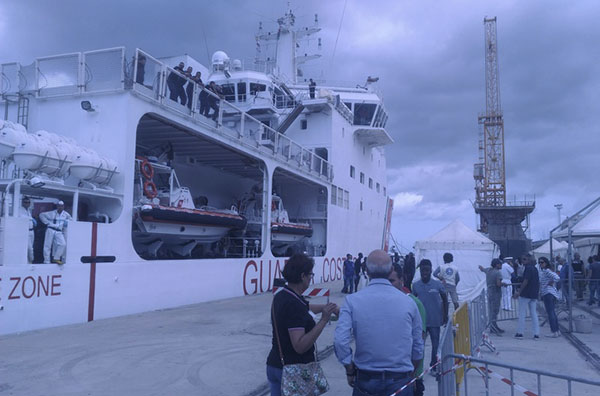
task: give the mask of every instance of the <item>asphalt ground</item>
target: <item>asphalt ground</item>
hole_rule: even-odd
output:
[[[203,303],[178,308],[28,332],[0,337],[0,396],[11,395],[67,396],[74,395],[216,395],[239,396],[264,394],[266,382],[265,363],[271,341],[269,318],[271,294],[257,295]],[[530,338],[514,340],[516,321],[505,321],[500,324],[508,331],[504,337],[491,337],[500,354],[482,351],[483,358],[598,380],[600,375],[564,337],[554,339],[542,337],[538,342]],[[331,322],[318,341],[318,349],[326,353],[322,365],[331,387],[327,395],[350,395],[352,390],[346,383],[345,371],[331,352],[335,322]],[[484,382],[476,370],[469,370],[469,394],[483,394]],[[567,395],[562,381],[544,380],[544,395]],[[342,282],[325,285],[331,288],[331,301],[342,304],[345,295],[340,293]],[[492,377],[492,394],[511,394],[508,385]],[[425,376],[426,395],[437,395],[437,383],[435,377]],[[526,387],[536,386],[536,377],[518,376],[516,381]],[[600,389],[578,389],[577,395],[599,395]],[[589,344],[600,345],[600,333],[596,332],[585,341]],[[326,298],[320,297],[311,300],[322,303]],[[429,342],[426,342],[426,356],[429,356]]]

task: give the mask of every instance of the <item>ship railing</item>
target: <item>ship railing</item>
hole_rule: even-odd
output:
[[[1,64],[1,91],[4,101],[9,100],[8,96],[13,95],[32,94],[40,98],[44,98],[79,95],[89,93],[117,92],[129,89],[171,110],[202,123],[207,123],[207,119],[199,113],[199,96],[202,91],[218,100],[219,106],[217,122],[215,128],[218,133],[245,140],[253,139],[252,145],[261,150],[267,149],[274,156],[301,169],[329,180],[333,179],[333,171],[330,163],[272,128],[263,124],[258,120],[232,104],[220,98],[183,75],[178,75],[194,88],[190,107],[170,99],[171,93],[167,83],[168,76],[176,71],[145,52],[137,48],[131,62],[127,62],[124,46],[106,49],[77,53],[71,53],[39,58],[30,66],[22,66],[17,63]],[[286,99],[274,97],[274,103],[278,104],[280,99],[283,106],[291,106],[293,102],[290,97]],[[251,124],[253,128],[243,129]]]
[[[201,92],[218,102],[218,111],[215,122],[215,127],[219,133],[242,142],[255,148],[268,152],[278,159],[287,163],[296,168],[329,180],[333,179],[333,171],[332,166],[328,161],[262,122],[231,103],[223,99],[211,91],[205,88],[141,50],[137,49],[131,69],[132,81],[132,89],[150,99],[158,102],[172,110],[202,123],[210,122],[205,115],[199,113]],[[192,92],[192,103],[187,102],[187,92],[185,105],[181,104],[178,98],[171,99],[171,90],[167,81],[172,72],[179,78],[185,80],[184,91]],[[139,77],[141,69],[138,65],[140,58],[144,58],[143,77]],[[215,109],[209,109],[209,117],[214,117]],[[191,91],[187,91],[188,85],[192,87]]]

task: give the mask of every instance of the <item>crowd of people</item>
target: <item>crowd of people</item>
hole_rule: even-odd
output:
[[[313,345],[332,315],[337,315],[338,321],[335,331],[334,346],[336,356],[345,369],[348,383],[353,389],[356,396],[390,394],[405,386],[399,396],[424,394],[424,384],[422,379],[425,341],[428,335],[433,346],[428,370],[435,376],[437,368],[437,347],[440,337],[440,329],[448,320],[449,304],[447,296],[449,290],[455,291],[459,278],[457,269],[452,263],[452,256],[445,255],[447,265],[434,277],[431,260],[423,259],[419,264],[420,280],[413,282],[415,270],[414,255],[410,254],[403,258],[396,254],[393,258],[381,250],[374,250],[365,259],[360,252],[355,259],[349,253],[343,265],[344,287],[341,292],[348,294],[342,307],[335,304],[311,304],[301,295],[309,286],[313,277],[314,260],[302,254],[293,255],[286,263],[282,273],[288,285],[274,296],[271,315],[273,332],[272,347],[267,360],[267,376],[273,396],[281,395],[283,371],[285,365],[305,364],[317,361]],[[309,311],[322,314],[319,322],[315,322]],[[362,280],[368,277],[369,283],[357,293]],[[354,340],[354,352],[351,345]]]
[[[438,364],[437,355],[441,329],[448,321],[451,304],[456,310],[459,302],[456,287],[460,281],[459,271],[451,253],[443,254],[443,263],[434,272],[431,260],[422,259],[416,267],[413,253],[402,258],[397,252],[392,256],[381,250],[374,250],[365,259],[360,252],[355,259],[349,253],[343,265],[344,293],[348,294],[342,307],[335,304],[311,304],[301,296],[314,278],[314,260],[302,254],[293,255],[286,263],[282,274],[288,283],[283,292],[275,295],[272,307],[273,344],[267,362],[267,374],[272,396],[281,395],[283,370],[286,365],[316,362],[315,343],[327,323],[337,315],[338,319],[334,337],[334,349],[338,360],[345,368],[348,383],[353,389],[353,396],[389,395],[404,387],[398,396],[423,395],[424,346],[428,336],[432,346],[428,371],[435,376]],[[555,307],[561,296],[559,290],[565,287],[565,277],[559,274],[571,272],[553,264],[563,262],[558,258],[552,261],[542,256],[536,261],[529,253],[515,259],[511,257],[494,258],[488,267],[478,266],[486,277],[490,332],[499,335],[505,332],[497,325],[497,315],[501,309],[512,310],[512,298],[518,299],[518,323],[515,338],[524,339],[527,310],[531,317],[533,339],[539,339],[540,333],[537,305],[538,298],[544,302],[551,332],[546,337],[560,337],[560,332]],[[582,273],[589,283],[591,303],[600,302],[595,296],[600,292],[600,256],[593,256],[587,265],[578,266],[579,255],[575,255],[572,266]],[[309,311],[323,314],[316,323]],[[415,270],[419,270],[420,280],[413,282]],[[362,280],[367,278],[367,282],[358,290]]]

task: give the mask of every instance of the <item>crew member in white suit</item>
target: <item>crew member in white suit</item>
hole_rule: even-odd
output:
[[[505,257],[501,268],[502,282],[503,285],[507,285],[506,287],[502,287],[502,309],[509,311],[512,310],[512,303],[511,305],[513,290],[511,283],[511,279],[514,271],[512,264],[513,257]]]
[[[44,255],[44,263],[50,263],[51,258],[54,263],[60,264],[64,263],[63,257],[66,249],[66,242],[64,234],[69,220],[72,220],[71,215],[64,210],[64,201],[58,201],[55,210],[44,212],[39,215],[40,220],[47,226],[44,243],[43,253]]]
[[[29,263],[33,263],[34,256],[33,252],[34,236],[34,229],[36,225],[36,221],[32,216],[30,207],[31,203],[30,197],[24,196],[22,200],[22,205],[19,209],[19,217],[25,218],[29,218],[28,230],[28,242],[27,255]]]

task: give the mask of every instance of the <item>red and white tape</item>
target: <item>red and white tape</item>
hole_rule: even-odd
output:
[[[395,396],[397,395],[415,382],[441,363],[439,359],[434,365],[426,369],[419,375],[414,378],[395,392],[390,395],[391,396]]]
[[[484,373],[486,373],[496,378],[509,385],[510,386],[511,385],[517,390],[528,396],[538,396],[537,394],[529,390],[509,379],[489,370],[482,366],[478,368]]]
[[[329,297],[330,295],[330,289],[326,288],[319,288],[309,287],[305,292],[304,290],[303,296],[316,297],[322,297],[324,296]]]

